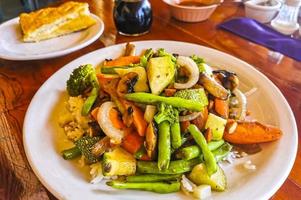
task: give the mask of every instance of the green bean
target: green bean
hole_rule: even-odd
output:
[[[101,73],[106,74],[117,74],[116,69],[118,70],[119,69],[127,69],[132,68],[135,66],[127,65],[125,66],[121,66],[113,67],[109,66],[111,67],[101,67]]]
[[[106,184],[114,188],[119,189],[127,189],[140,190],[149,191],[157,193],[163,193],[161,194],[176,192],[180,190],[180,182],[175,181],[169,182],[159,182],[141,183],[133,183],[117,181],[110,181],[106,183]]]
[[[81,113],[84,116],[88,115],[88,114],[90,111],[94,103],[98,96],[98,88],[93,88],[90,95],[85,101],[82,108]]]
[[[168,97],[160,96],[148,93],[138,92],[139,93],[134,93],[126,94],[125,97],[128,100],[140,103],[153,104],[162,103],[162,102],[173,106],[174,107],[183,108],[194,111],[202,111],[203,109],[203,105],[199,102],[193,100],[189,100],[178,97]]]
[[[232,145],[230,145],[230,144],[226,142],[227,143],[225,143],[217,149],[212,152],[214,155],[217,162],[221,161],[222,159],[226,157],[231,150],[232,149]]]
[[[217,171],[217,164],[215,158],[213,154],[208,147],[206,140],[202,133],[200,132],[196,126],[191,124],[188,128],[190,132],[194,139],[201,149],[202,151],[209,176],[213,174]]]
[[[159,170],[158,166],[156,162],[144,161],[138,161],[137,164],[137,172],[145,174],[178,174],[187,172],[191,171],[194,166],[202,162],[201,158],[194,158],[196,159],[188,160],[181,160],[171,161],[168,169],[164,170]]]
[[[178,149],[182,144],[181,135],[180,124],[181,123],[177,122],[171,125],[171,145],[173,149]]]
[[[171,145],[173,149],[178,149],[182,144],[181,132],[180,128],[179,117],[179,111],[176,109],[174,109],[175,115],[177,115],[177,119],[178,119],[175,123],[171,124]]]
[[[158,129],[159,129],[158,133],[159,137],[158,142],[158,167],[161,171],[162,170],[168,169],[170,161],[171,150],[170,143],[170,126],[168,121],[164,121],[158,125]]]
[[[208,148],[211,150],[209,151],[213,151],[217,149],[223,145],[225,143],[224,140],[219,140],[217,141],[212,141],[208,142]]]
[[[181,159],[189,160],[195,158],[200,155],[202,154],[200,147],[196,145],[192,145],[192,146],[185,147],[177,151],[176,156],[176,158]],[[218,141],[212,141],[208,143],[208,147],[210,151],[213,151],[213,154],[220,154],[223,152],[218,151],[214,153],[214,151],[222,147],[224,143],[224,140],[220,140]],[[221,159],[217,160],[220,161],[220,160]]]
[[[116,68],[114,67],[101,67],[101,73],[106,74],[117,74],[115,70],[117,67]],[[123,67],[119,67],[117,68],[121,68]]]
[[[176,154],[176,158],[181,159],[188,160],[198,157],[201,153],[201,152],[200,148],[196,145],[192,145],[192,146],[185,147],[179,150]]]
[[[179,179],[177,178],[180,178],[182,174],[174,174],[168,175],[170,174],[165,175],[161,174],[145,174],[141,175],[127,176],[126,179],[127,182],[150,182],[167,181],[174,181]]]
[[[62,152],[62,157],[66,160],[74,159],[75,158],[81,155],[81,151],[76,147],[72,147],[74,148],[67,149],[63,151]]]

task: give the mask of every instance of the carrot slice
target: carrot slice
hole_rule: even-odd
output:
[[[127,66],[125,65],[135,64],[140,62],[140,57],[138,56],[122,56],[124,57],[120,57],[116,59],[110,61],[106,61],[104,64],[104,66]]]
[[[190,124],[190,122],[188,121],[182,121],[184,122],[180,122],[181,133],[182,132],[186,132],[187,131]]]
[[[144,118],[144,113],[136,106],[132,103],[123,99],[120,99],[122,102],[125,108],[126,112],[129,112],[123,117],[132,117],[132,119],[133,124],[135,125],[137,131],[140,136],[145,136],[145,134],[147,127],[147,123]],[[131,121],[131,120],[127,119],[124,119],[124,121]]]
[[[99,107],[94,108],[91,112],[91,116],[97,121],[97,116],[99,109]]]
[[[205,126],[208,116],[208,111],[207,107],[205,107],[202,112],[200,116],[199,116],[195,119],[191,121],[191,123],[196,125],[199,129],[199,130],[203,130]]]
[[[100,73],[99,73],[95,76],[97,76],[98,81],[101,86],[105,86],[110,83],[113,79],[119,79],[119,76],[117,75],[108,75]]]
[[[229,114],[229,105],[228,100],[224,100],[216,98],[215,97],[214,103],[214,107],[216,112],[222,117],[226,119],[228,118]]]
[[[225,131],[223,137],[225,141],[236,144],[250,144],[266,142],[272,141],[276,140],[280,138],[282,134],[282,132],[279,128],[269,125],[262,124],[256,121],[251,121],[253,122],[236,122],[238,123],[236,129],[231,133],[227,133],[229,132]]]
[[[111,109],[109,112],[109,118],[115,128],[120,129],[124,129],[125,127],[122,120],[121,119],[117,110],[115,109]]]
[[[133,121],[138,133],[140,136],[144,136],[146,131],[147,125],[147,123],[144,118],[144,113],[137,107],[133,107]]]
[[[205,132],[204,136],[207,142],[210,142],[211,141],[213,136],[212,132],[210,128],[208,128]]]
[[[130,153],[133,154],[137,152],[143,144],[143,137],[139,136],[137,132],[133,131],[126,134],[122,141],[121,146]]]

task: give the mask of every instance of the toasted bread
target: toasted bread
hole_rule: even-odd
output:
[[[87,28],[96,23],[96,21],[91,15],[87,3],[74,2],[70,1],[63,4],[58,7],[51,7],[42,9],[29,13],[22,13],[19,20],[20,24],[23,34],[23,38],[24,42],[36,42],[56,37],[67,34]]]

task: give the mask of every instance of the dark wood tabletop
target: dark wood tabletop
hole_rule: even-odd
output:
[[[104,21],[105,25],[105,29],[104,33],[100,38],[90,45],[73,53],[60,57],[46,60],[26,61],[12,61],[0,59],[0,199],[56,199],[39,181],[31,169],[24,152],[22,141],[22,129],[25,112],[33,96],[44,82],[55,72],[63,66],[73,60],[87,53],[112,44],[141,40],[172,40],[189,42],[206,46],[225,52],[249,63],[264,74],[279,88],[286,98],[290,105],[296,118],[298,129],[301,130],[301,63],[285,56],[280,60],[277,61],[270,56],[271,51],[264,47],[255,44],[233,34],[216,28],[217,24],[233,17],[244,16],[244,7],[239,3],[235,3],[227,0],[221,4],[207,21],[196,23],[186,23],[178,21],[172,18],[168,7],[160,0],[151,0],[153,11],[153,24],[150,33],[137,37],[127,37],[117,34],[112,18],[113,0],[89,0],[90,10]],[[296,160],[292,170],[285,182],[272,198],[273,200],[288,199],[301,199],[301,149],[299,148]],[[299,140],[301,135],[299,130]]]

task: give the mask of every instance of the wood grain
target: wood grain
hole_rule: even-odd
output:
[[[172,18],[166,5],[160,0],[151,0],[154,17],[153,25],[149,34],[138,37],[126,37],[117,34],[112,18],[113,0],[85,0],[89,3],[91,11],[103,19],[105,23],[105,32],[99,39],[87,47],[68,55],[57,58],[47,60],[29,61],[11,61],[0,59],[0,200],[13,199],[56,199],[41,184],[31,169],[26,158],[22,143],[22,129],[25,112],[33,96],[38,89],[50,76],[64,65],[80,56],[92,51],[112,44],[140,40],[152,40],[156,39],[182,41],[205,45],[233,55],[251,64],[264,74],[279,88],[286,98],[291,106],[296,118],[298,129],[301,130],[301,63],[287,57],[283,58],[280,63],[274,62],[269,56],[270,51],[263,47],[250,42],[225,31],[219,30],[216,26],[221,22],[236,16],[244,16],[244,9],[240,4],[230,1],[226,1],[220,6],[207,21],[198,23],[183,23]],[[272,198],[276,200],[283,199],[301,199],[301,151],[299,147],[296,161],[292,170],[288,178],[282,186]],[[299,130],[299,139],[301,138]]]

